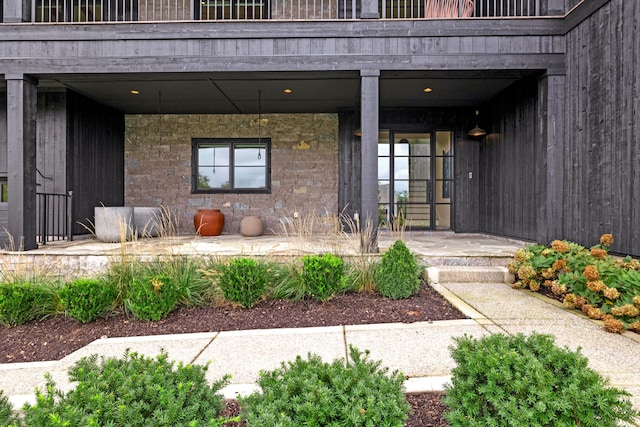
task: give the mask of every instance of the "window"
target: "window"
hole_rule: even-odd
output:
[[[252,139],[198,139],[192,140],[192,193],[219,193],[223,192],[242,193],[270,193],[270,150],[271,142],[270,138]]]
[[[8,200],[8,185],[7,178],[1,177],[0,178],[0,202],[4,203],[9,201]]]

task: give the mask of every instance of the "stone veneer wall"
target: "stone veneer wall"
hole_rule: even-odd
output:
[[[198,208],[219,208],[226,215],[223,233],[238,234],[241,218],[246,215],[260,215],[265,223],[265,233],[281,233],[281,217],[292,217],[294,212],[299,212],[301,218],[311,215],[338,215],[338,114],[263,114],[262,119],[261,137],[271,137],[271,194],[191,194],[191,138],[221,137],[238,138],[258,138],[258,120],[256,115],[126,115],[125,152],[125,205],[130,206],[163,206],[178,220],[178,232],[182,234],[194,233],[193,216]]]

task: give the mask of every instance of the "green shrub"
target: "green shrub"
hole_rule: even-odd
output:
[[[130,284],[125,301],[125,307],[136,317],[143,320],[152,321],[157,321],[167,316],[176,306],[180,295],[180,291],[167,275],[153,275],[134,278]]]
[[[69,379],[77,384],[74,389],[65,394],[57,389],[49,374],[45,391],[36,390],[36,402],[34,406],[27,404],[24,408],[24,417],[26,424],[33,427],[58,426],[199,426],[220,425],[218,418],[223,408],[223,397],[216,393],[228,383],[228,376],[208,386],[205,375],[208,366],[177,364],[169,361],[165,351],[153,359],[127,351],[122,359],[91,356],[80,360],[69,369]]]
[[[368,351],[364,355],[352,346],[350,352],[352,363],[345,365],[344,360],[337,360],[330,364],[322,362],[320,356],[309,354],[307,361],[298,356],[294,362],[282,363],[280,368],[267,372],[262,372],[258,380],[261,391],[239,400],[248,426],[279,426],[283,427],[314,426],[333,426],[338,427],[361,426],[387,426],[402,427],[407,419],[410,408],[402,392],[404,376],[396,370],[389,377],[387,368],[380,368],[380,362],[368,360]]]
[[[7,397],[1,389],[0,391],[0,426],[7,426],[9,427],[14,426],[16,427],[21,425],[20,419],[17,414],[13,409],[13,407],[9,401]]]
[[[218,282],[224,296],[227,300],[235,302],[246,308],[252,307],[260,298],[264,293],[268,283],[268,265],[250,258],[235,258],[228,263],[219,265],[220,276]]]
[[[35,283],[0,283],[0,323],[9,326],[14,326],[23,324],[32,320],[41,319],[57,311],[59,304],[56,293],[51,285]]]
[[[302,262],[303,262],[302,273],[300,277],[303,287],[307,296],[317,299],[321,301],[326,301],[335,296],[345,292],[347,289],[347,279],[344,275],[344,263],[342,259],[332,254],[326,254],[322,255],[308,255],[303,257]]]
[[[113,307],[118,293],[116,287],[111,283],[96,279],[77,279],[64,285],[58,292],[63,308],[68,316],[85,323],[92,321],[102,316]]]
[[[376,286],[380,293],[387,298],[396,299],[407,298],[415,294],[419,291],[420,283],[420,276],[422,269],[418,265],[414,255],[409,250],[402,241],[397,240],[382,257],[381,261],[376,270],[375,275],[375,280]]]
[[[451,348],[453,358],[457,364],[452,373],[451,385],[447,386],[444,402],[451,408],[444,414],[451,426],[572,426],[593,427],[618,426],[620,421],[630,422],[636,414],[627,398],[630,394],[625,391],[608,387],[608,383],[597,373],[587,366],[588,360],[578,352],[555,347],[552,337],[540,334],[509,336],[497,334],[477,340],[466,336],[454,338],[456,345]]]

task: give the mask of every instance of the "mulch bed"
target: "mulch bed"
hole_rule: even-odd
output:
[[[324,303],[309,300],[296,302],[279,300],[262,301],[249,310],[229,304],[219,304],[202,307],[181,307],[159,322],[145,322],[121,314],[84,324],[59,314],[42,320],[11,328],[0,326],[0,363],[9,363],[57,360],[101,337],[118,337],[257,329],[289,328],[386,323],[409,323],[425,321],[464,319],[464,315],[428,285],[423,285],[416,296],[402,300],[390,300],[373,293],[346,294]],[[413,409],[407,427],[442,427],[447,425],[442,416],[445,408],[441,401],[443,393],[418,393],[406,395]],[[231,414],[238,412],[237,402],[229,401],[227,410]]]

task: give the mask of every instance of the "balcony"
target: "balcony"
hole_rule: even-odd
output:
[[[45,23],[140,22],[197,21],[240,21],[245,20],[296,21],[349,20],[361,19],[362,6],[374,0],[32,0],[32,22]],[[565,15],[566,10],[552,10],[548,8],[549,0],[378,0],[377,14],[380,19],[452,19],[477,18],[516,18]],[[583,0],[573,0],[568,2],[571,7]]]

